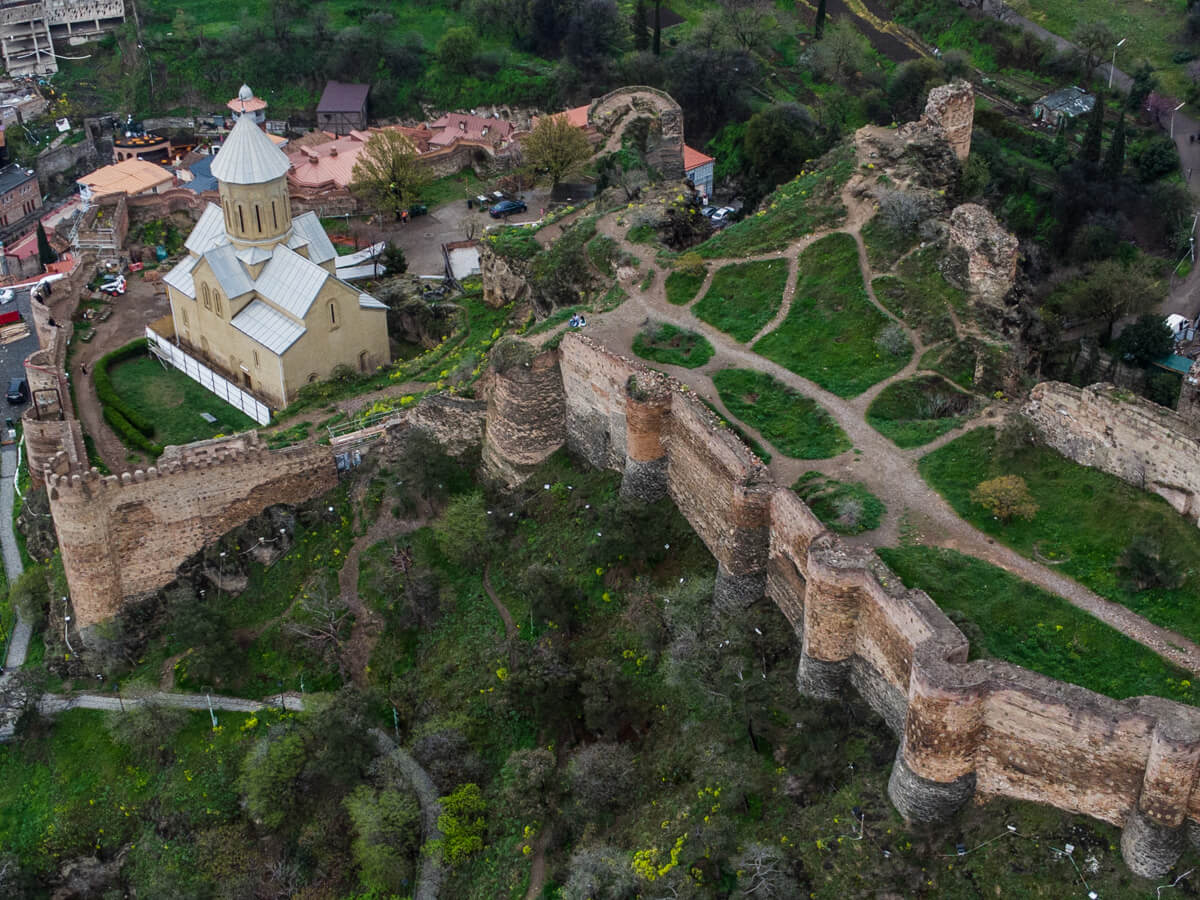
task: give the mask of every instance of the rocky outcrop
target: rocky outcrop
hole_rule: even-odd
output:
[[[972,86],[962,79],[948,84],[937,86],[929,92],[924,114],[917,124],[941,129],[949,146],[959,161],[964,163],[969,155],[973,125],[974,107],[974,96]]]
[[[1017,277],[1018,240],[1005,230],[987,208],[969,203],[958,206],[951,214],[949,225],[949,252],[942,271],[948,280],[967,292],[982,320],[987,326],[1000,333],[1012,333],[1020,327],[1021,315],[1013,290]]]
[[[491,307],[498,308],[513,302],[530,299],[531,293],[528,281],[529,275],[529,266],[525,261],[504,256],[496,252],[488,241],[481,241],[480,246],[480,264],[484,302]]]

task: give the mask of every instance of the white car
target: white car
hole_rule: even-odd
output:
[[[0,289],[0,305],[9,303],[15,299],[15,291],[11,288]]]

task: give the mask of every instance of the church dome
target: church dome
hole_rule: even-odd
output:
[[[254,95],[252,90],[245,82],[238,91],[238,100],[247,101],[254,99]]]
[[[284,177],[291,166],[288,158],[257,125],[250,116],[243,115],[239,118],[211,164],[211,174],[221,182],[240,185],[262,184]]]

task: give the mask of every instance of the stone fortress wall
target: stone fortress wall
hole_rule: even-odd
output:
[[[1122,851],[1133,872],[1149,877],[1164,874],[1178,858],[1186,836],[1200,844],[1200,710],[1158,698],[1114,699],[996,660],[968,662],[968,641],[924,592],[908,590],[871,550],[851,548],[826,529],[792,491],[774,484],[763,465],[686,387],[570,332],[558,351],[492,377],[483,460],[492,473],[514,483],[563,444],[595,465],[623,472],[622,493],[647,500],[669,495],[718,560],[716,604],[746,604],[765,594],[781,608],[802,641],[796,685],[805,695],[830,700],[853,688],[879,713],[900,740],[888,793],[899,811],[913,822],[944,820],[975,794],[1028,800],[1087,815],[1123,828]]]
[[[49,463],[45,476],[50,505],[78,627],[83,629],[114,616],[126,601],[169,585],[184,559],[274,504],[299,504],[334,488],[338,478],[330,448],[310,443],[278,451],[268,450],[252,432],[242,435],[168,448],[155,465],[116,476],[103,476],[95,469],[80,471],[63,453]]]
[[[1200,426],[1196,421],[1108,383],[1082,388],[1059,382],[1037,384],[1022,411],[1044,443],[1075,462],[1099,469],[1164,497],[1177,511],[1200,526]]]

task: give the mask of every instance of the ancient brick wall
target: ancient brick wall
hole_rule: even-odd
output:
[[[1163,496],[1177,511],[1200,525],[1200,423],[1109,384],[1096,384],[1083,389],[1059,382],[1037,384],[1022,411],[1045,443],[1073,461],[1099,469]]]
[[[311,444],[270,452],[253,433],[167,449],[156,465],[115,476],[100,476],[96,470],[47,475],[49,500],[79,628],[86,628],[115,614],[125,599],[161,588],[174,579],[178,566],[190,555],[273,504],[298,504],[332,489],[338,479],[329,448]]]
[[[623,494],[648,497],[667,492],[719,562],[714,603],[749,603],[765,594],[780,607],[802,642],[796,685],[806,695],[830,699],[854,689],[878,712],[899,739],[888,795],[904,816],[912,821],[943,821],[976,793],[1041,802],[1123,827],[1122,852],[1133,871],[1148,877],[1164,874],[1178,858],[1186,835],[1200,835],[1200,710],[1157,698],[1113,699],[995,660],[968,662],[968,640],[923,592],[908,590],[871,550],[850,547],[826,530],[794,493],[773,483],[757,458],[680,384],[610,352],[577,333],[569,333],[556,353],[542,356],[527,370],[498,373],[491,379],[486,464],[509,479],[525,470],[530,448],[540,443],[546,454],[565,443],[595,465],[623,472]],[[493,432],[521,422],[543,422],[516,442],[518,455],[508,460],[505,440],[495,440]],[[1158,419],[1146,413],[1133,417],[1160,440]],[[1041,399],[1060,396],[1055,385],[1039,388]],[[550,376],[562,377],[557,393]]]
[[[588,110],[588,123],[602,135],[605,153],[619,149],[625,129],[637,120],[645,120],[647,125],[645,158],[648,165],[659,173],[663,180],[672,181],[683,179],[684,118],[678,103],[666,92],[648,86],[626,86],[613,91],[594,101]]]

